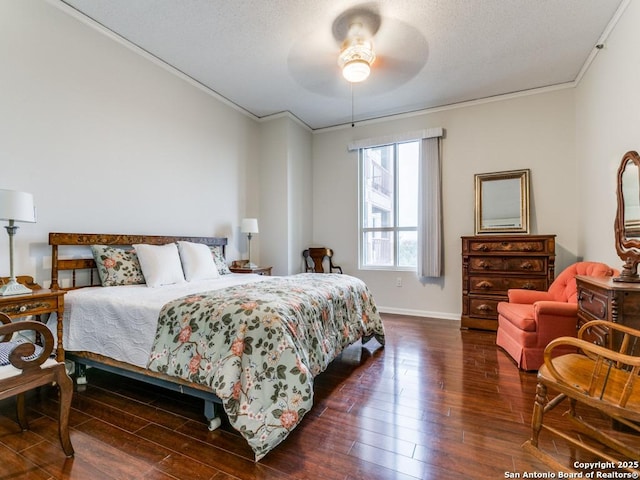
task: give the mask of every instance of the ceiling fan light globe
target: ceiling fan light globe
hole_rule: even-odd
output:
[[[342,72],[345,79],[351,83],[357,83],[361,82],[365,80],[369,77],[370,73],[370,67],[369,63],[364,60],[357,59],[347,62],[344,66]]]

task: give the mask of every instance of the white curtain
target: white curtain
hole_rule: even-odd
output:
[[[418,249],[418,260],[417,273],[419,278],[434,277],[439,277],[443,276],[442,245],[442,203],[441,180],[441,144],[442,130],[440,135],[422,139],[419,177],[418,233],[417,237]]]

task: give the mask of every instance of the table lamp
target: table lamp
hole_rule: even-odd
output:
[[[23,222],[36,223],[35,210],[33,200],[33,196],[29,193],[0,189],[0,220],[8,220],[9,224],[5,227],[9,236],[10,281],[0,288],[0,296],[4,296],[31,293],[31,290],[25,286],[17,282],[14,273],[14,237],[18,228],[14,223],[17,222]]]
[[[250,244],[252,235],[259,232],[258,226],[258,222],[256,218],[244,218],[241,223],[241,232],[247,234],[248,242],[248,261],[247,268],[254,269],[258,267],[257,265],[251,262],[251,249]]]

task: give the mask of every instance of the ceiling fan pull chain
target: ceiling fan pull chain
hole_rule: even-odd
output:
[[[351,93],[351,124],[352,128],[355,126],[354,121],[354,98],[353,87],[353,83],[350,83]]]

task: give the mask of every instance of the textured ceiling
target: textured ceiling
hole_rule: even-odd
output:
[[[619,0],[384,0],[366,3],[338,0],[63,0],[67,5],[166,63],[258,118],[288,111],[313,129],[360,121],[537,88],[574,82],[590,59],[623,1]],[[377,58],[368,81],[352,86],[343,79],[337,65],[341,34],[352,11],[362,9],[379,18],[379,27],[373,38]]]

